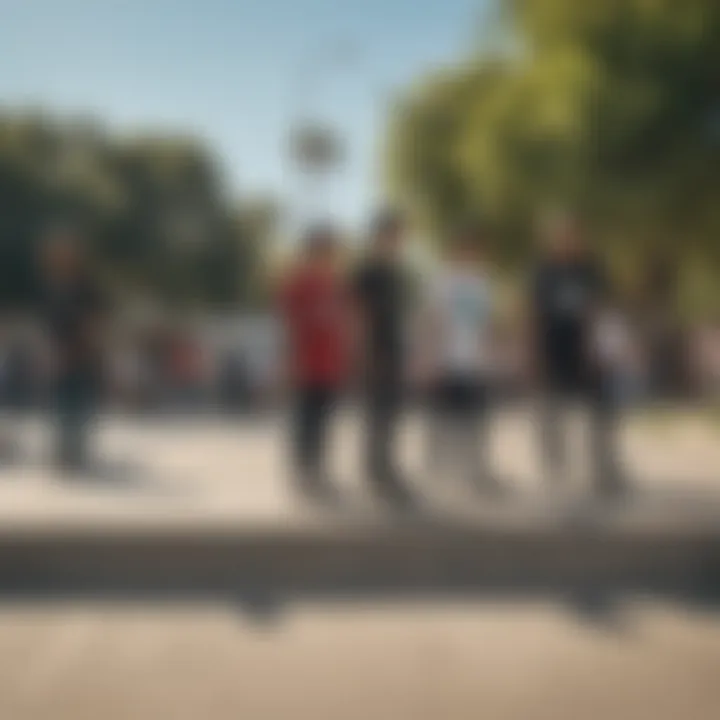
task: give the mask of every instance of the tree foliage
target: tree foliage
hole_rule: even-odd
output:
[[[701,274],[707,287],[720,270],[720,203],[716,202],[720,189],[720,5],[714,0],[508,0],[499,0],[502,41],[493,43],[492,52],[479,51],[460,65],[423,80],[405,95],[392,120],[387,139],[388,179],[395,196],[417,209],[431,231],[441,237],[457,214],[482,214],[497,226],[497,252],[505,261],[517,263],[527,258],[533,220],[539,209],[555,202],[576,207],[584,214],[604,252],[636,282],[650,263],[673,269],[680,285],[696,289]],[[691,303],[708,307],[708,292],[700,302],[697,291]]]
[[[0,113],[0,305],[28,305],[37,294],[36,263],[37,246],[48,227],[55,223],[77,225],[92,244],[92,253],[114,284],[129,294],[133,292],[161,303],[215,305],[250,302],[257,287],[258,262],[264,244],[271,240],[274,216],[267,202],[263,223],[257,220],[257,205],[236,202],[229,194],[222,168],[213,154],[194,138],[161,135],[127,138],[114,137],[91,123],[66,124],[37,114]]]

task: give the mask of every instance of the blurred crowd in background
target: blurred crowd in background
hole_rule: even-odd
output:
[[[217,339],[209,320],[206,327],[190,328],[174,325],[143,328],[110,327],[111,337],[104,348],[101,398],[104,406],[115,411],[138,412],[187,412],[198,411],[245,412],[269,407],[277,400],[280,378],[278,369],[281,361],[278,323],[270,315],[239,318],[231,338]],[[42,329],[36,319],[5,324],[0,341],[0,395],[6,410],[46,410],[50,404],[53,372],[52,355]]]
[[[145,327],[112,326],[104,357],[102,403],[110,410],[126,412],[206,412],[239,414],[276,408],[287,391],[283,370],[285,360],[281,322],[273,312],[209,318],[190,326],[182,323],[152,324]],[[617,360],[613,381],[618,399],[626,405],[668,400],[685,402],[712,401],[720,396],[720,324],[707,324],[685,332],[682,338],[665,340],[671,352],[659,352],[648,336],[647,328],[619,310],[605,318],[602,331]],[[7,319],[0,329],[0,397],[5,410],[40,410],[48,407],[52,374],[51,354],[37,317]],[[498,340],[499,363],[496,377],[498,394],[508,399],[523,397],[529,390],[529,370],[523,358],[522,326],[504,328]],[[407,385],[413,385],[414,373],[411,365],[407,369]]]

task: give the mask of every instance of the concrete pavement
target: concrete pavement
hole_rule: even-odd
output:
[[[48,428],[34,421],[18,429],[28,461],[13,467],[0,469],[0,530],[58,527],[74,529],[193,527],[235,528],[260,524],[284,526],[315,521],[316,514],[298,506],[290,489],[286,469],[284,421],[275,419],[237,424],[213,420],[137,420],[113,418],[102,423],[98,429],[99,453],[107,472],[95,482],[62,483],[47,470]],[[694,524],[714,521],[720,504],[720,432],[710,427],[688,422],[677,426],[647,426],[636,423],[624,429],[621,441],[623,455],[639,499],[626,505],[635,522]],[[531,413],[521,411],[501,413],[493,424],[491,440],[493,465],[512,491],[511,501],[500,507],[481,502],[470,491],[444,477],[428,477],[424,454],[422,421],[411,416],[401,436],[400,451],[408,476],[433,508],[489,522],[502,517],[501,523],[552,520],[564,504],[573,503],[590,489],[579,463],[572,482],[551,498],[539,480],[535,429]],[[346,414],[336,430],[331,468],[357,514],[377,518],[377,508],[365,494],[360,474],[361,438],[357,420]],[[582,428],[577,427],[576,456],[582,454]]]
[[[238,720],[526,720],[714,720],[720,715],[718,590],[720,581],[720,444],[709,429],[628,427],[623,435],[623,452],[634,475],[636,492],[619,504],[601,505],[591,500],[580,472],[562,495],[549,495],[537,480],[531,416],[505,414],[494,429],[494,463],[514,491],[503,503],[483,501],[458,484],[423,476],[422,433],[417,418],[407,423],[401,451],[427,509],[407,518],[388,513],[369,498],[355,469],[359,448],[357,423],[348,416],[338,429],[333,465],[348,505],[328,512],[297,504],[289,490],[283,463],[283,427],[274,421],[241,426],[212,422],[138,422],[113,419],[99,430],[105,474],[89,482],[63,483],[48,473],[41,454],[48,441],[37,423],[24,430],[28,462],[1,473],[0,502],[0,720]]]
[[[6,593],[93,592],[144,594],[164,591],[247,592],[259,588],[280,596],[342,590],[349,593],[502,587],[534,589],[584,586],[662,590],[675,587],[703,592],[720,582],[720,449],[709,430],[681,428],[672,435],[645,428],[628,428],[623,435],[623,450],[635,482],[633,495],[612,504],[595,502],[580,471],[560,495],[541,486],[537,479],[532,416],[520,413],[501,415],[493,429],[494,464],[513,492],[500,502],[480,498],[470,488],[443,477],[423,475],[422,429],[416,417],[407,422],[400,449],[423,506],[410,516],[398,516],[372,500],[358,475],[359,429],[355,419],[347,415],[338,426],[333,463],[345,501],[340,508],[321,509],[296,502],[284,469],[284,427],[275,420],[239,425],[210,421],[137,421],[113,419],[100,429],[101,454],[110,472],[82,482],[62,482],[50,475],[41,461],[42,427],[34,426],[26,432],[30,461],[6,474],[0,489],[0,590]]]
[[[227,604],[119,605],[115,604],[1,605],[0,717],[9,720],[239,720],[504,720],[679,720],[715,720],[720,714],[720,686],[716,680],[720,657],[720,625],[716,613],[682,605],[636,600],[617,609],[617,617],[606,624],[587,623],[556,602],[333,605],[301,605],[272,625],[259,625]]]

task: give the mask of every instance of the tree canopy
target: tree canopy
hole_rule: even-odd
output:
[[[441,237],[458,214],[482,214],[495,226],[498,257],[512,264],[527,259],[536,212],[549,204],[566,204],[582,213],[606,256],[628,277],[637,281],[650,263],[672,268],[684,302],[700,313],[720,308],[720,241],[720,204],[716,199],[720,190],[720,5],[714,0],[525,0],[498,0],[499,12],[491,48],[479,47],[474,55],[410,88],[397,106],[387,136],[387,170],[390,189],[398,199],[414,207],[430,231]]]
[[[112,135],[93,123],[65,123],[40,114],[0,112],[0,306],[22,306],[32,302],[37,292],[35,251],[46,229],[54,223],[77,225],[92,244],[92,252],[102,269],[121,290],[142,294],[159,302],[216,305],[251,302],[258,295],[258,271],[264,245],[271,239],[276,211],[271,201],[237,201],[229,192],[222,167],[213,153],[195,138],[157,134],[127,138]]]

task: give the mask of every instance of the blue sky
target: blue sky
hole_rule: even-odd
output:
[[[482,0],[0,0],[0,102],[4,105],[38,105],[60,114],[92,113],[120,130],[160,127],[199,134],[218,150],[238,192],[248,195],[270,191],[296,201],[299,191],[288,170],[285,154],[288,126],[300,112],[301,78],[309,74],[315,56],[329,55],[340,43],[352,48],[345,65],[327,69],[315,80],[304,110],[334,124],[347,140],[348,160],[327,191],[335,215],[344,220],[357,221],[371,204],[377,189],[376,149],[384,121],[384,100],[425,71],[457,59],[471,46],[480,23]]]

